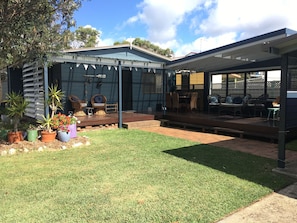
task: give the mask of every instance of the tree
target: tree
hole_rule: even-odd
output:
[[[45,54],[55,53],[64,48],[70,28],[75,25],[73,18],[73,12],[80,7],[82,0],[29,0],[0,0],[0,68],[9,65],[18,65],[25,61],[30,61],[43,58]]]
[[[163,49],[147,40],[143,40],[139,38],[135,38],[132,43],[133,45],[138,46],[142,48],[146,49],[161,55],[168,57],[172,57],[173,55],[173,51],[171,49],[167,48],[168,49]],[[113,44],[115,45],[126,44],[130,44],[130,42],[126,40],[125,40],[121,42],[118,41]]]
[[[74,41],[76,41],[80,43],[80,46],[78,47],[95,47],[98,43],[98,38],[99,38],[101,33],[97,30],[94,28],[88,26],[82,27],[80,26],[74,33]]]

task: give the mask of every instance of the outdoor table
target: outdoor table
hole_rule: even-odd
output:
[[[278,113],[280,109],[279,107],[273,107],[271,108],[266,108],[268,109],[268,113],[267,120],[271,119],[270,118],[271,112],[273,115],[273,120],[276,120],[276,116]]]
[[[93,112],[94,108],[92,107],[86,107],[86,112],[88,116],[92,116],[93,114]]]

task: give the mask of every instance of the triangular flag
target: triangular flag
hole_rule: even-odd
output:
[[[83,64],[85,70],[87,70],[89,65],[87,64]]]

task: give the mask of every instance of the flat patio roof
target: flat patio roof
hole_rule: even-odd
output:
[[[250,64],[253,68],[258,62],[259,66],[263,61],[272,61],[281,58],[281,54],[285,53],[289,51],[293,51],[292,46],[295,45],[295,49],[297,49],[297,32],[286,28],[261,35],[217,48],[203,52],[195,54],[179,59],[168,62],[166,68],[174,70],[193,70],[199,72],[208,72],[213,73],[237,67]]]

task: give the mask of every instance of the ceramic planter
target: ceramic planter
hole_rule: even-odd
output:
[[[68,127],[69,132],[70,130],[70,138],[76,138],[77,136],[77,128],[76,124],[70,124]]]
[[[33,142],[37,140],[38,136],[38,130],[36,129],[32,130],[34,129],[29,129],[31,130],[27,130],[27,140],[31,142]]]
[[[70,139],[70,132],[60,131],[58,131],[58,135],[57,135],[59,140],[63,142],[68,142]]]

